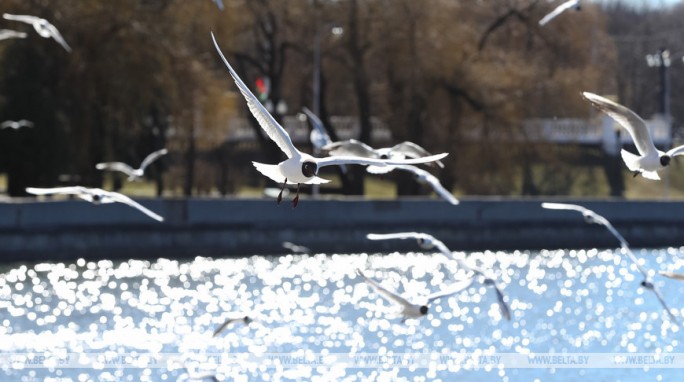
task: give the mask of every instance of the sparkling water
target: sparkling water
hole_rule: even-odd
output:
[[[576,380],[590,377],[592,381],[667,380],[679,379],[684,363],[681,328],[670,321],[653,293],[640,287],[641,275],[617,250],[572,250],[456,253],[468,262],[493,272],[513,313],[509,322],[500,314],[494,290],[478,282],[462,292],[432,303],[427,317],[402,322],[396,307],[381,297],[356,275],[356,268],[412,302],[421,303],[425,297],[466,276],[454,260],[432,253],[282,255],[275,257],[254,256],[242,258],[114,262],[110,261],[5,265],[0,270],[0,379],[15,381],[171,381],[182,380],[273,381],[288,380],[343,381],[377,380],[382,381],[458,381]],[[678,319],[684,315],[684,282],[660,277],[657,271],[675,271],[684,266],[681,249],[635,250]],[[235,322],[213,338],[213,331],[228,318],[251,317],[252,323]],[[646,355],[629,366],[614,363],[640,354]],[[556,356],[529,365],[523,362],[539,355]],[[601,354],[614,364],[592,363]]]

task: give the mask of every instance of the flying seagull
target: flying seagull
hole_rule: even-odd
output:
[[[397,166],[392,166],[396,169],[406,171],[412,173],[418,182],[422,184],[427,184],[441,197],[453,205],[459,204],[459,201],[455,198],[451,192],[445,189],[437,178],[429,172],[412,165],[401,165]],[[381,169],[384,174],[384,167],[369,166],[367,170],[370,173],[374,173],[376,168]]]
[[[371,286],[377,293],[387,300],[401,306],[402,323],[409,319],[416,319],[427,315],[429,309],[427,305],[436,300],[458,293],[467,288],[472,284],[472,278],[465,280],[457,281],[444,290],[430,295],[425,298],[426,304],[413,304],[401,296],[394,292],[388,290],[372,279],[366,276],[360,269],[356,269],[357,274],[363,278],[365,282]]]
[[[212,337],[215,337],[219,334],[229,326],[235,323],[241,322],[245,324],[245,325],[249,325],[253,320],[248,316],[243,316],[245,317],[230,318],[228,319],[222,324],[213,332]]]
[[[324,148],[324,147],[333,143],[322,122],[319,117],[306,107],[301,108],[310,123],[312,127],[309,138],[314,148],[314,153],[320,153]],[[340,164],[340,168],[343,173],[347,172],[346,166]]]
[[[96,164],[96,168],[100,170],[117,171],[125,173],[128,177],[129,181],[140,179],[144,174],[145,169],[152,163],[160,157],[167,154],[168,150],[164,148],[153,152],[144,159],[138,169],[134,169],[126,163],[118,162],[105,162]]]
[[[453,254],[444,243],[430,235],[425,233],[411,232],[404,232],[400,233],[380,234],[371,233],[366,235],[369,240],[416,239],[418,244],[422,249],[429,249],[436,248],[445,256],[456,261],[460,268],[474,275],[469,279],[473,280],[475,276],[480,276],[484,285],[494,287],[501,314],[510,321],[511,317],[510,310],[504,299],[504,295],[492,276],[486,274],[484,270],[467,264],[459,258],[453,256]]]
[[[581,8],[581,4],[580,0],[567,0],[561,4],[556,7],[553,11],[549,13],[545,16],[539,21],[539,26],[543,26],[562,13],[574,7],[578,12]]]
[[[213,42],[220,56],[247,102],[249,109],[262,128],[286,155],[288,159],[276,165],[271,165],[253,162],[254,167],[265,176],[278,183],[283,183],[283,190],[287,183],[297,184],[297,193],[293,200],[293,207],[297,206],[299,195],[299,184],[318,184],[330,182],[317,176],[319,169],[326,166],[346,164],[375,165],[380,166],[425,163],[445,158],[446,153],[417,159],[405,160],[384,160],[355,157],[333,157],[317,158],[300,151],[294,146],[288,133],[271,115],[244,83],[230,65],[220,49],[212,32],[211,34]],[[283,199],[279,194],[278,203]]]
[[[670,310],[658,288],[653,283],[647,272],[638,262],[637,258],[631,250],[628,243],[624,238],[613,226],[607,219],[591,210],[579,205],[559,203],[542,203],[542,207],[546,209],[561,210],[568,210],[580,212],[583,216],[586,223],[591,224],[596,224],[601,225],[608,229],[615,238],[620,242],[621,248],[621,252],[626,254],[635,265],[644,278],[640,285],[646,289],[651,290],[670,317],[675,323],[679,323],[677,319]]]
[[[402,159],[411,158],[415,159],[429,157],[431,154],[422,147],[412,142],[408,141],[403,142],[391,147],[375,149],[364,143],[354,139],[351,139],[343,141],[333,142],[323,147],[323,149],[328,151],[331,156],[356,156],[366,158],[380,159],[384,160],[391,159]],[[395,166],[368,166],[367,172],[375,174],[382,174],[387,173],[393,170]],[[441,169],[445,165],[440,161],[434,161]]]
[[[62,36],[56,27],[43,18],[27,15],[15,15],[4,13],[3,18],[10,20],[31,24],[39,35],[44,38],[52,38],[60,44],[63,48],[71,53],[71,49]]]
[[[308,247],[297,245],[293,243],[286,241],[285,241],[281,243],[283,247],[289,250],[293,253],[304,254],[309,254],[312,252]]]
[[[29,194],[40,195],[52,195],[57,194],[74,195],[93,204],[104,204],[117,202],[125,204],[131,207],[135,208],[144,213],[148,216],[160,222],[165,221],[162,217],[146,208],[125,195],[115,192],[106,191],[98,188],[87,188],[80,186],[73,186],[69,187],[45,188],[37,188],[29,187],[25,189]]]
[[[1,123],[0,126],[1,129],[10,128],[15,130],[24,127],[32,127],[34,126],[33,122],[23,119],[22,120],[16,121],[8,120]]]
[[[27,34],[23,32],[20,32],[12,30],[4,29],[0,29],[0,40],[3,40],[13,38],[26,38]]]
[[[660,180],[657,171],[662,169],[669,165],[672,157],[679,155],[684,154],[684,145],[672,149],[666,152],[662,152],[656,148],[651,137],[645,122],[635,113],[631,110],[610,100],[592,93],[584,92],[581,94],[593,105],[605,113],[613,119],[629,133],[640,155],[636,155],[623,149],[621,153],[622,158],[629,170],[633,172],[635,177],[640,174],[645,178],[655,180]]]

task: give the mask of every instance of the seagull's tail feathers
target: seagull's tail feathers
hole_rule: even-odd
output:
[[[635,172],[641,172],[641,170],[638,161],[640,157],[630,152],[623,149],[621,151],[621,155],[624,162],[630,171]]]
[[[660,178],[657,172],[655,171],[642,171],[641,174],[644,178],[652,180],[660,180]]]
[[[322,184],[330,182],[330,180],[327,180],[316,176],[305,183],[307,184]]]
[[[286,179],[279,170],[278,165],[272,165],[264,164],[256,162],[252,162],[254,166],[260,173],[269,178],[277,183],[285,183]]]

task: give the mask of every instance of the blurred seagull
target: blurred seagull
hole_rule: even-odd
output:
[[[314,153],[319,153],[323,150],[325,146],[332,144],[332,141],[323,124],[319,117],[306,107],[301,108],[310,123],[312,127],[310,134],[310,141],[314,148]],[[347,169],[345,165],[340,165],[340,168],[343,173],[347,173]]]
[[[20,32],[12,30],[4,29],[0,29],[0,40],[3,40],[13,38],[26,38],[27,34],[23,32]]]
[[[117,171],[122,172],[128,175],[128,180],[131,181],[140,179],[144,174],[145,169],[152,163],[160,157],[167,154],[168,150],[164,148],[153,152],[144,159],[138,169],[134,169],[126,163],[120,162],[105,162],[96,164],[96,168],[100,170]]]
[[[578,12],[581,8],[581,4],[580,0],[568,0],[557,6],[554,10],[545,16],[539,21],[539,26],[543,26],[562,13],[569,9],[574,7]]]
[[[620,243],[622,253],[626,254],[644,278],[640,284],[644,288],[653,292],[658,300],[670,317],[675,323],[679,324],[678,320],[673,314],[665,302],[663,297],[659,290],[653,283],[648,273],[639,263],[636,257],[630,248],[628,243],[624,238],[613,226],[607,219],[591,210],[581,206],[572,204],[556,203],[542,203],[542,207],[546,209],[561,210],[568,210],[580,212],[583,216],[586,223],[591,224],[596,224],[601,225],[608,229],[611,233]]]
[[[262,128],[286,155],[288,159],[276,165],[271,165],[253,162],[254,167],[265,176],[278,183],[283,183],[283,190],[287,182],[297,184],[297,193],[293,200],[293,207],[297,207],[299,196],[299,184],[318,184],[330,182],[317,176],[319,169],[325,166],[348,164],[373,165],[380,166],[425,163],[441,159],[449,154],[445,153],[413,160],[384,160],[355,157],[333,157],[317,158],[300,151],[294,146],[288,133],[271,115],[244,83],[230,65],[220,49],[212,32],[211,36],[216,49],[247,102],[249,109]],[[278,203],[283,199],[279,194]]]
[[[412,165],[399,165],[393,167],[396,169],[407,171],[412,173],[418,182],[422,184],[429,184],[435,192],[441,197],[453,205],[459,204],[459,201],[454,197],[452,193],[445,189],[437,178],[429,172]],[[376,168],[382,169],[384,174],[384,167],[369,166],[367,170],[370,173],[374,173]]]
[[[106,191],[98,188],[87,188],[80,186],[74,186],[70,187],[44,188],[36,188],[30,187],[26,188],[27,192],[34,195],[52,195],[56,194],[73,195],[94,204],[122,203],[137,209],[152,218],[161,222],[165,220],[162,217],[146,208],[125,195],[119,193]]]
[[[428,157],[431,155],[427,150],[412,142],[406,141],[391,147],[375,149],[364,143],[350,138],[349,140],[334,142],[323,147],[323,149],[328,151],[331,156],[355,156],[359,157],[385,160],[390,159],[402,159],[411,158],[416,159]],[[368,166],[367,172],[375,174],[382,174],[387,173],[393,170],[395,166]],[[441,169],[445,165],[440,161],[434,161]]]
[[[71,53],[71,49],[62,36],[56,27],[43,18],[27,15],[15,15],[4,13],[3,18],[10,20],[31,24],[39,35],[44,38],[52,38],[60,44],[63,48]]]
[[[453,254],[444,243],[428,234],[413,232],[405,232],[401,233],[381,234],[370,233],[366,235],[369,240],[413,239],[416,239],[420,247],[424,249],[428,249],[436,248],[445,256],[456,261],[459,267],[474,274],[469,278],[473,281],[475,276],[480,276],[484,285],[493,287],[495,290],[500,311],[505,318],[510,321],[511,317],[510,310],[504,299],[504,295],[500,288],[497,286],[493,276],[487,275],[483,269],[466,264],[462,259],[453,256]]]
[[[629,109],[608,99],[589,92],[583,92],[582,94],[589,102],[612,118],[630,134],[640,155],[636,155],[625,150],[621,150],[621,156],[626,165],[636,176],[640,174],[645,178],[655,180],[660,180],[657,171],[662,169],[669,165],[672,157],[679,155],[684,154],[684,145],[672,149],[666,152],[662,152],[655,147],[645,122],[635,113]]]
[[[32,127],[34,126],[33,122],[23,119],[22,120],[16,121],[8,120],[1,123],[0,126],[1,129],[10,128],[15,130],[24,127]]]
[[[249,325],[253,320],[248,316],[243,316],[245,317],[231,318],[227,319],[224,323],[217,327],[215,331],[213,332],[212,337],[215,337],[223,331],[229,326],[235,323],[241,322],[245,324],[245,325]]]
[[[283,247],[297,254],[309,254],[312,252],[308,247],[297,245],[293,243],[286,241],[285,241],[281,243]]]
[[[223,11],[224,9],[224,5],[222,0],[213,0],[213,1],[219,9],[219,10]]]
[[[422,305],[411,303],[401,296],[384,288],[378,283],[372,279],[368,278],[360,269],[356,269],[357,274],[379,294],[387,300],[401,306],[402,323],[409,319],[418,319],[428,314],[428,304],[434,301],[460,292],[470,286],[473,282],[472,278],[460,281],[454,283],[444,290],[430,295],[426,297],[426,303]]]

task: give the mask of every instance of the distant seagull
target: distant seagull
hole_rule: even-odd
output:
[[[661,271],[660,274],[661,275],[675,280],[684,281],[684,274],[672,272]]]
[[[430,153],[422,147],[412,142],[408,141],[403,142],[391,147],[375,149],[365,143],[352,139],[335,142],[329,144],[324,147],[332,156],[355,156],[359,157],[385,160],[389,159],[393,160],[411,158],[416,159],[430,157]],[[383,166],[381,168],[370,166],[368,172],[376,174],[381,174],[389,172],[393,170],[395,166]],[[445,165],[440,161],[434,161],[442,169]]]
[[[628,243],[624,238],[613,226],[607,219],[591,210],[581,206],[573,204],[553,203],[542,203],[542,207],[546,209],[563,210],[568,210],[580,212],[583,216],[586,223],[591,224],[596,224],[601,225],[608,229],[620,243],[621,247],[621,252],[626,254],[635,265],[644,278],[640,285],[646,289],[651,290],[673,321],[678,324],[678,319],[674,316],[665,302],[663,297],[659,290],[653,283],[647,272],[638,262],[637,258],[631,250]]]
[[[3,17],[8,20],[18,21],[31,24],[39,35],[44,38],[52,38],[56,41],[70,53],[71,49],[62,36],[56,27],[44,19],[35,16],[25,15],[15,15],[4,13]]]
[[[228,319],[222,324],[213,332],[212,337],[215,337],[223,331],[229,326],[233,324],[241,322],[245,324],[245,325],[249,325],[253,320],[248,316],[243,316],[245,317],[231,318]]]
[[[569,9],[574,8],[579,11],[581,8],[581,4],[580,0],[567,0],[558,6],[551,12],[545,16],[539,21],[539,26],[543,26],[562,13]]]
[[[74,195],[93,204],[122,203],[137,209],[152,218],[161,222],[165,220],[162,217],[146,208],[125,195],[119,193],[106,191],[98,188],[87,188],[80,186],[74,186],[70,187],[44,188],[37,188],[29,187],[25,189],[29,194],[40,195],[52,195],[57,194]]]
[[[1,129],[10,128],[15,130],[24,127],[33,127],[34,123],[30,121],[23,119],[22,120],[16,121],[8,120],[1,123],[0,126]]]
[[[332,144],[332,140],[319,117],[306,107],[301,108],[310,123],[312,127],[309,138],[311,143],[314,148],[314,153],[319,153],[323,150],[325,146]],[[346,166],[340,164],[340,168],[344,174],[347,172]]]
[[[3,40],[13,38],[26,38],[27,34],[23,32],[20,32],[12,30],[4,29],[0,29],[0,40]]]
[[[213,0],[213,1],[219,9],[219,10],[223,11],[224,9],[224,5],[222,0]]]
[[[460,292],[470,286],[473,282],[472,278],[460,281],[454,283],[444,290],[430,295],[426,297],[426,303],[423,305],[411,303],[401,296],[388,290],[372,279],[367,277],[360,269],[356,269],[357,274],[379,294],[384,298],[400,306],[401,310],[402,322],[404,322],[408,319],[416,319],[427,315],[429,309],[428,306],[431,302]]]
[[[309,254],[313,252],[307,247],[298,245],[287,241],[283,241],[285,242],[282,242],[282,246],[287,249],[296,254]]]
[[[105,162],[96,164],[96,168],[100,170],[117,171],[125,173],[128,177],[129,181],[140,179],[144,174],[145,169],[152,163],[160,157],[167,154],[168,150],[164,148],[153,152],[144,159],[138,169],[134,169],[127,164],[120,162]]]
[[[493,287],[495,290],[501,314],[510,321],[511,317],[510,310],[504,299],[504,295],[492,276],[487,275],[485,271],[477,267],[470,266],[459,258],[453,256],[453,254],[444,243],[428,234],[413,232],[405,232],[401,233],[381,234],[370,233],[366,235],[369,240],[413,239],[416,239],[420,247],[424,249],[429,249],[436,248],[445,256],[457,262],[460,268],[475,275],[482,277],[482,284]]]
[[[459,204],[459,201],[454,197],[452,193],[444,188],[437,177],[436,177],[429,172],[412,165],[400,165],[395,167],[395,169],[411,172],[419,183],[430,185],[435,192],[441,197],[453,205]],[[369,166],[367,170],[370,173],[374,173],[375,169],[378,168],[383,169],[383,174],[385,169],[381,167]]]
[[[634,172],[634,177],[640,174],[645,178],[655,180],[660,180],[657,171],[662,169],[669,165],[672,157],[679,155],[684,154],[684,145],[672,149],[666,152],[662,152],[656,148],[651,137],[645,122],[635,113],[629,109],[608,99],[589,92],[582,92],[584,98],[613,119],[629,133],[632,138],[640,156],[631,153],[623,149],[621,152],[622,159],[630,170]]]
[[[347,164],[376,165],[380,166],[425,163],[441,159],[448,155],[446,153],[418,159],[408,160],[382,160],[356,157],[334,157],[316,158],[308,154],[301,152],[294,146],[288,133],[271,115],[244,83],[230,65],[220,49],[212,32],[212,39],[219,54],[245,99],[251,112],[262,128],[286,155],[288,159],[276,165],[271,165],[253,162],[255,168],[265,176],[278,183],[283,183],[283,189],[288,182],[297,185],[297,193],[293,201],[293,207],[297,206],[299,195],[299,187],[301,183],[308,184],[316,184],[327,183],[328,181],[317,176],[318,171],[321,167],[335,165]],[[278,204],[283,199],[279,195]]]

